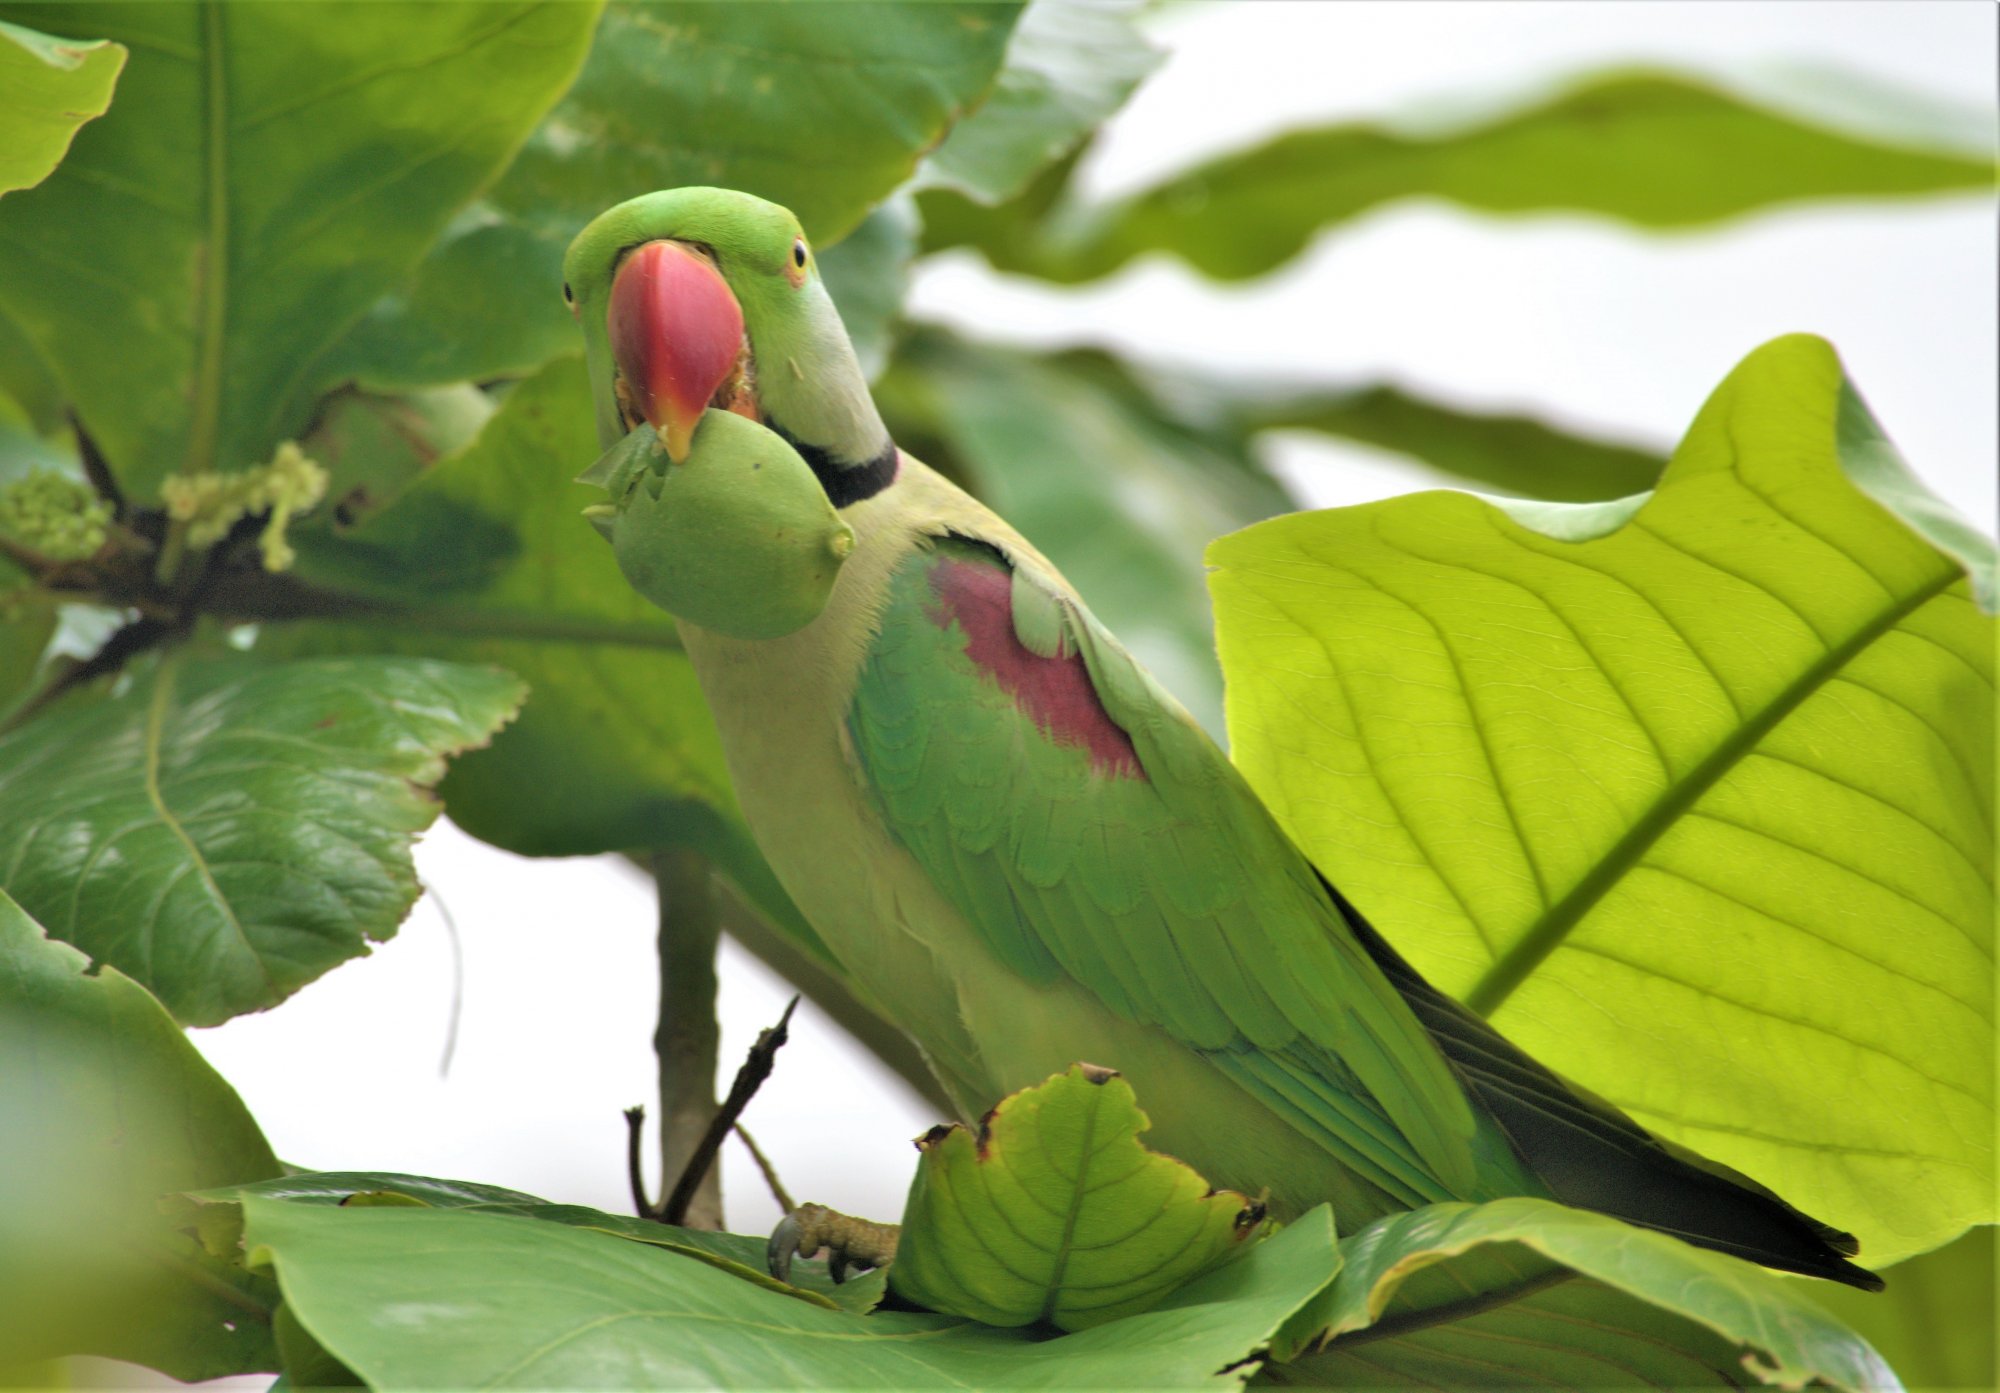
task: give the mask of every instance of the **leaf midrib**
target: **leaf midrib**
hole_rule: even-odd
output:
[[[281,996],[268,967],[219,884],[199,847],[176,815],[167,808],[159,776],[166,715],[171,705],[178,669],[178,655],[170,655],[160,666],[148,708],[143,747],[143,783],[146,796],[156,815],[181,844],[225,922],[238,937],[275,1001]]]
[[[194,413],[190,428],[186,473],[199,474],[213,468],[220,412],[223,350],[227,324],[228,258],[227,76],[225,66],[222,0],[206,0],[201,14],[205,136],[204,165],[206,235],[200,284],[200,343],[193,386]]]
[[[1054,1261],[1043,1306],[1038,1319],[1050,1322],[1059,1303],[1068,1261],[1071,1254],[1075,1230],[1089,1187],[1088,1183],[1091,1166],[1095,1158],[1094,1137],[1102,1103],[1102,1087],[1092,1090],[1090,1108],[1086,1117],[1078,1153],[1081,1159],[1061,1234],[1054,1255]]]
[[[1489,1017],[1564,941],[1572,930],[1724,776],[1751,755],[1781,722],[1862,653],[1963,576],[1958,568],[1950,565],[1932,582],[1892,605],[1810,666],[1719,744],[1682,778],[1670,786],[1589,871],[1480,977],[1463,998],[1466,1006]]]

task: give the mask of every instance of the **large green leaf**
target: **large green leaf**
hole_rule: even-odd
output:
[[[670,617],[635,593],[581,510],[602,494],[570,477],[599,453],[583,363],[573,358],[556,361],[514,389],[474,442],[433,466],[383,509],[346,528],[300,533],[297,576],[318,589],[315,606],[336,618],[269,627],[258,648],[270,654],[395,652],[497,664],[525,678],[531,695],[519,719],[487,748],[456,762],[441,789],[453,820],[483,840],[529,855],[575,855],[682,843],[709,851],[764,909],[813,942],[755,849],[739,817],[713,726]]]
[[[456,209],[494,175],[579,68],[596,14],[591,4],[370,5],[173,3],[9,6],[6,14],[32,24],[111,37],[134,51],[112,112],[83,129],[57,175],[0,203],[0,303],[36,345],[134,499],[149,501],[172,470],[241,469],[269,457],[274,444],[301,426],[316,394],[315,359],[418,260]]]
[[[39,926],[0,892],[0,1173],[0,1368],[57,1354],[91,1353],[141,1362],[185,1381],[276,1367],[268,1321],[274,1293],[269,1282],[214,1260],[161,1220],[156,1201],[166,1192],[275,1176],[280,1167],[233,1089],[208,1067],[173,1020],[143,988],[111,967],[94,971],[84,954],[45,937]]]
[[[1825,342],[1799,335],[1753,353],[1709,400],[1650,498],[1568,509],[1434,493],[1266,522],[1210,548],[1235,755],[1298,843],[1435,983],[1483,1011],[1528,1050],[1663,1133],[1754,1175],[1806,1210],[1862,1236],[1862,1260],[1889,1264],[1993,1218],[1993,629],[1961,564],[1855,486],[1902,506],[1921,491],[1878,434]],[[1979,537],[1934,506],[1915,523],[1964,555],[1980,551]]]
[[[1386,1217],[1340,1241],[1344,1263],[1329,1295],[1331,1346],[1292,1364],[1271,1367],[1272,1381],[1366,1386],[1741,1387],[1747,1370],[1758,1382],[1796,1389],[1811,1384],[1855,1392],[1899,1389],[1897,1378],[1868,1344],[1813,1303],[1801,1285],[1753,1265],[1597,1214],[1524,1197],[1480,1205],[1444,1204]]]
[[[127,53],[123,46],[102,40],[78,41],[58,38],[0,21],[0,194],[38,184],[56,167],[68,149],[78,127],[106,111]]]
[[[461,219],[397,296],[378,306],[335,354],[340,372],[385,390],[526,373],[556,354],[576,351],[575,328],[559,297],[562,251],[585,222],[616,202],[658,189],[700,184],[732,187],[780,202],[798,214],[815,243],[830,247],[859,225],[994,82],[1019,7],[1011,3],[943,3],[914,6],[853,1],[836,4],[614,3],[607,11],[583,74],[480,207]]]
[[[273,1261],[288,1304],[317,1341],[375,1387],[1074,1387],[1227,1388],[1239,1385],[1282,1323],[1326,1286],[1338,1261],[1330,1220],[1323,1208],[1178,1293],[1153,1311],[1056,1339],[931,1315],[832,1311],[740,1279],[709,1263],[588,1229],[474,1212],[401,1207],[337,1208],[247,1196],[243,1203],[253,1260]]]
[[[1063,1330],[1084,1330],[1149,1308],[1190,1279],[1240,1254],[1263,1235],[1263,1207],[1234,1192],[1214,1190],[1187,1164],[1145,1148],[1137,1136],[1150,1125],[1126,1080],[1109,1070],[1081,1064],[1004,1099],[980,1121],[977,1136],[959,1124],[935,1129],[917,1142],[922,1157],[911,1187],[890,1282],[895,1293],[930,1309],[1004,1327],[1045,1321]]]
[[[934,193],[925,199],[927,249],[974,244],[999,268],[1068,283],[1098,278],[1149,252],[1171,252],[1210,276],[1236,280],[1261,275],[1294,257],[1322,229],[1398,199],[1432,196],[1495,214],[1577,210],[1660,230],[1701,226],[1766,207],[1809,199],[1901,196],[1992,187],[1995,171],[1989,160],[1866,140],[1753,105],[1696,80],[1660,72],[1601,76],[1539,105],[1462,129],[1414,134],[1368,122],[1292,131],[1256,148],[1219,157],[1122,201],[1094,207],[1070,203],[1043,220],[981,211],[964,200]]]
[[[483,743],[521,704],[521,683],[497,670],[406,659],[331,660],[273,665],[242,659],[190,661],[175,654],[142,675],[114,700],[63,705],[0,738],[0,884],[59,937],[146,984],[185,1023],[210,1024],[276,1004],[329,969],[392,934],[419,891],[408,847],[439,811],[424,789],[443,774],[444,756]]]
[[[956,126],[917,172],[916,187],[947,187],[988,205],[1015,197],[1038,171],[1069,152],[1124,103],[1136,86],[1161,63],[1165,55],[1146,40],[1135,22],[1141,7],[1137,0],[1036,0],[1025,11],[1012,36],[998,80],[980,108]]]
[[[866,1313],[880,1301],[887,1275],[881,1270],[835,1284],[823,1262],[794,1261],[789,1286],[766,1275],[768,1238],[687,1229],[631,1216],[610,1214],[580,1206],[554,1204],[523,1193],[489,1185],[388,1172],[296,1172],[287,1176],[245,1185],[230,1185],[176,1197],[171,1207],[178,1221],[197,1228],[210,1252],[220,1256],[240,1251],[243,1231],[242,1200],[247,1196],[319,1205],[405,1201],[431,1207],[505,1215],[584,1228],[700,1256],[754,1284],[804,1297],[823,1307]]]
[[[1199,552],[1217,534],[1287,509],[1290,500],[1253,458],[1240,432],[1203,432],[1171,417],[1116,359],[1095,352],[1039,357],[927,331],[906,341],[879,392],[887,417],[904,447],[962,479],[1061,568],[1101,619],[1212,732],[1220,733],[1221,694]]]

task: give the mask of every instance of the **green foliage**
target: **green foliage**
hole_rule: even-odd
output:
[[[953,128],[942,144],[928,155],[915,186],[950,189],[989,206],[1017,196],[1043,167],[1067,155],[1123,103],[1137,85],[1164,57],[1145,40],[1135,24],[1139,0],[1043,0],[1026,8],[1012,36],[1003,67],[979,108]]]
[[[105,34],[143,53],[125,72],[113,110],[81,131],[62,175],[0,203],[0,303],[33,341],[132,497],[150,501],[168,473],[242,468],[268,458],[280,441],[296,433],[326,382],[315,363],[353,319],[408,272],[460,203],[494,175],[577,70],[595,17],[588,4],[364,7],[330,17],[312,5],[9,6],[28,22]]]
[[[1238,1365],[1325,1286],[1337,1259],[1325,1210],[1178,1292],[1156,1310],[1055,1340],[936,1315],[836,1311],[653,1244],[623,1240],[607,1232],[473,1211],[295,1204],[248,1195],[243,1202],[251,1261],[274,1266],[299,1321],[324,1348],[374,1386],[587,1387],[949,1386],[1229,1388],[1251,1371]]]
[[[4,889],[59,937],[149,986],[181,1021],[205,1025],[276,1004],[321,973],[391,935],[418,893],[408,847],[439,810],[423,790],[443,773],[443,756],[483,742],[521,704],[521,684],[499,671],[414,659],[369,658],[267,666],[244,660],[185,661],[176,654],[109,701],[65,706],[0,739],[0,865],[7,867]]]
[[[1451,1385],[1474,1377],[1480,1385],[1574,1386],[1739,1387],[1746,1370],[1760,1382],[1795,1389],[1809,1384],[1850,1391],[1898,1388],[1896,1377],[1875,1352],[1815,1304],[1799,1285],[1755,1266],[1599,1215],[1519,1197],[1480,1205],[1444,1204],[1386,1217],[1341,1240],[1342,1270],[1316,1313],[1327,1318],[1330,1344],[1294,1364],[1270,1366],[1271,1381],[1397,1387]]]
[[[902,444],[980,491],[1060,564],[1107,622],[1213,727],[1222,719],[1200,547],[1287,507],[1259,452],[1271,430],[1312,430],[1399,451],[1483,488],[1554,503],[1653,498],[1584,510],[1426,496],[1353,513],[1267,523],[1217,545],[1233,723],[1244,762],[1296,833],[1431,976],[1489,1006],[1523,1043],[1639,1114],[1863,1232],[1873,1259],[1923,1251],[1991,1213],[1990,756],[1989,542],[1922,493],[1819,348],[1771,349],[1727,386],[1672,464],[1523,418],[1480,416],[1375,383],[1239,383],[1165,372],[1100,352],[1022,353],[902,322],[902,293],[922,255],[969,245],[1003,268],[1073,282],[1162,251],[1226,279],[1278,268],[1328,226],[1411,196],[1500,213],[1570,209],[1667,230],[1806,198],[1917,194],[1990,185],[1981,161],[1827,130],[1671,75],[1603,76],[1537,106],[1447,131],[1356,124],[1293,133],[1097,207],[1069,187],[1094,130],[1158,61],[1125,4],[474,5],[0,5],[0,451],[0,827],[0,882],[86,956],[50,939],[0,894],[0,1137],[0,1248],[0,1366],[82,1349],[194,1379],[283,1365],[292,1384],[650,1383],[1233,1387],[1339,1320],[1333,1344],[1259,1379],[1702,1384],[1761,1377],[1889,1387],[1887,1372],[1774,1279],[1657,1236],[1539,1205],[1399,1215],[1340,1241],[1322,1208],[1139,1313],[1069,1336],[877,1307],[883,1273],[837,1287],[809,1263],[789,1289],[761,1274],[760,1239],[692,1233],[489,1188],[389,1174],[283,1177],[237,1099],[173,1026],[266,1007],[394,929],[415,894],[407,847],[437,807],[489,842],[538,855],[694,845],[741,887],[836,1010],[864,1014],[750,842],[673,623],[633,593],[578,512],[595,497],[569,477],[599,452],[557,268],[568,237],[601,208],[651,187],[720,182],[798,211]],[[1895,1268],[1887,1300],[1830,1294],[1918,1379],[1990,1382],[1990,1232]],[[953,1244],[937,1176],[1016,1163],[932,1157],[912,1212],[906,1294]],[[1152,1264],[1136,1209],[1137,1240],[1088,1253],[1108,1270]],[[244,487],[292,439],[290,486]],[[325,468],[325,498],[305,506],[299,458]]]
[[[78,41],[59,38],[0,21],[0,127],[0,194],[36,185],[54,169],[68,149],[78,127],[105,112],[127,53],[123,46],[103,40]]]
[[[1867,1337],[1911,1388],[1984,1390],[2000,1384],[2000,1359],[1996,1359],[1994,1284],[1996,1264],[2000,1264],[2000,1230],[1990,1225],[1974,1229],[1947,1245],[1887,1270],[1887,1292],[1872,1295],[1845,1288],[1814,1288],[1814,1297],[1853,1329]]]
[[[1213,1190],[1195,1171],[1171,1157],[1148,1151],[1137,1138],[1149,1125],[1125,1079],[1096,1066],[1074,1065],[1066,1072],[1003,1100],[981,1120],[977,1136],[960,1125],[937,1129],[918,1142],[922,1156],[905,1210],[903,1235],[889,1278],[894,1291],[924,1307],[1010,1328],[1043,1321],[1068,1331],[1085,1330],[1147,1309],[1195,1276],[1225,1262],[1263,1236],[1263,1208],[1232,1192]]]
[[[1529,417],[1475,413],[1421,398],[1397,386],[1375,385],[1347,391],[1294,390],[1225,393],[1220,404],[1245,431],[1280,430],[1309,431],[1401,452],[1443,473],[1501,494],[1559,502],[1586,502],[1620,498],[1652,488],[1666,461],[1649,451],[1578,436]]]
[[[1993,1219],[1992,622],[1974,603],[1967,574],[1842,473],[1857,437],[1839,364],[1824,342],[1798,336],[1759,349],[1713,395],[1644,506],[1513,509],[1446,492],[1267,522],[1210,549],[1236,760],[1293,836],[1434,983],[1490,1015],[1517,1043],[1658,1130],[1757,1177],[1803,1208],[1861,1236],[1864,1260],[1891,1263]]]
[[[186,1381],[272,1367],[269,1318],[273,1285],[211,1256],[160,1218],[154,1201],[164,1192],[256,1180],[277,1174],[280,1167],[233,1089],[209,1068],[169,1015],[133,980],[50,938],[4,894],[0,893],[0,1111],[0,1290],[0,1369],[57,1354],[87,1352],[142,1362]]]
[[[1169,252],[1217,279],[1243,279],[1267,273],[1299,254],[1320,230],[1396,200],[1439,197],[1490,213],[1579,211],[1661,229],[1700,226],[1777,204],[1828,197],[1878,197],[1990,187],[1994,171],[1990,161],[1862,140],[1761,108],[1707,85],[1666,74],[1634,73],[1595,79],[1538,105],[1460,129],[1412,134],[1364,122],[1286,133],[1261,146],[1215,159],[1122,201],[1101,206],[1065,204],[1049,216],[988,213],[940,195],[926,196],[927,249],[975,245],[997,267],[1064,283],[1096,280],[1147,252]],[[1029,208],[1053,195],[1030,190]]]
[[[335,354],[343,372],[372,387],[392,390],[529,372],[553,357],[579,352],[575,328],[558,295],[563,250],[579,228],[606,207],[645,191],[701,184],[743,189],[791,207],[817,245],[837,244],[910,174],[919,160],[993,81],[1018,11],[1015,4],[792,3],[721,7],[705,3],[625,3],[610,6],[580,78],[495,187],[445,235],[404,290],[377,307]]]

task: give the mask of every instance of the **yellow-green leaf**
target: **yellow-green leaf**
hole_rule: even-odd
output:
[[[1928,498],[1881,438],[1825,342],[1801,335],[1760,348],[1714,393],[1651,496],[1613,505],[1508,507],[1443,491],[1268,522],[1222,540],[1210,552],[1235,756],[1295,839],[1430,979],[1483,1011],[1523,1047],[1663,1133],[1749,1173],[1813,1215],[1860,1235],[1864,1263],[1889,1264],[1994,1217],[1993,623],[1974,599],[1991,581],[1991,545]]]
[[[67,151],[78,127],[105,112],[127,53],[123,46],[103,40],[78,41],[58,38],[0,20],[0,194],[35,185],[48,176]]]

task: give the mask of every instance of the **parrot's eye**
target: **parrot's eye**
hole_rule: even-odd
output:
[[[574,305],[574,299],[572,289],[568,283],[564,283],[562,287],[562,294],[565,305]]]
[[[792,250],[792,259],[795,266],[802,269],[806,265],[808,253],[806,244],[803,239],[795,239]]]

